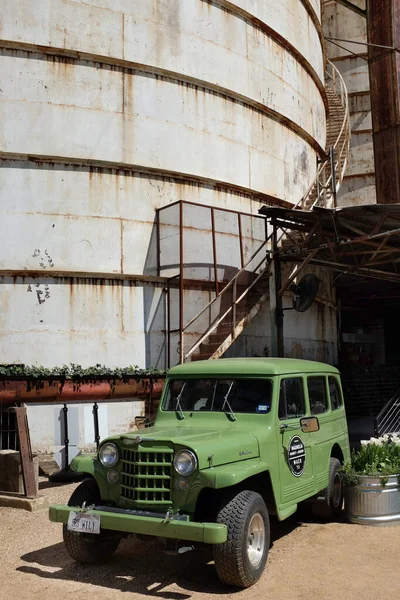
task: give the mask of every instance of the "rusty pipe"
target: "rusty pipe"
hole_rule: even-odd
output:
[[[97,380],[86,381],[58,380],[47,378],[40,380],[0,380],[0,405],[10,405],[16,402],[33,403],[57,403],[106,401],[110,402],[137,399],[147,399],[150,395],[151,387],[150,378],[137,380],[133,379],[123,380]],[[165,381],[154,381],[152,385],[152,398],[160,397]]]

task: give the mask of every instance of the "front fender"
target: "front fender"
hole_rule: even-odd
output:
[[[201,482],[202,487],[209,487],[219,489],[236,485],[253,476],[268,470],[267,464],[257,459],[228,464],[204,470],[199,473],[199,477]]]
[[[86,455],[77,455],[71,462],[70,467],[72,471],[79,473],[86,473],[94,477],[100,489],[100,494],[102,499],[109,499],[109,489],[103,468],[100,462],[97,458],[97,454],[88,454]]]
[[[90,454],[86,455],[79,455],[73,458],[70,465],[71,470],[78,473],[87,473],[94,476],[95,472],[95,460],[97,456],[96,454]]]
[[[258,459],[250,459],[244,461],[213,467],[199,471],[192,484],[189,491],[186,502],[186,510],[192,513],[195,509],[198,497],[200,493],[204,488],[219,489],[228,488],[234,486],[251,477],[260,473],[268,471],[268,465]]]

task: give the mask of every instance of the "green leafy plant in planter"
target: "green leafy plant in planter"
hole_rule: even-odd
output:
[[[360,476],[373,476],[381,478],[381,485],[385,486],[388,481],[388,477],[392,475],[400,474],[400,436],[393,434],[386,434],[378,438],[373,437],[368,440],[362,440],[360,449],[352,453],[350,460],[346,461],[342,469],[343,475],[343,481],[346,486],[353,486],[358,484]]]

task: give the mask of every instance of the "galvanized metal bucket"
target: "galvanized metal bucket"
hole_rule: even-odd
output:
[[[358,485],[346,487],[345,492],[345,508],[348,520],[353,523],[376,526],[400,525],[400,487],[398,475],[393,475],[386,478],[375,476],[360,476]],[[387,479],[387,483],[383,486],[381,481]]]

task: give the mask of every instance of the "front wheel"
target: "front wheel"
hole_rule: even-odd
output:
[[[63,525],[63,537],[65,545],[70,555],[75,561],[85,564],[103,563],[109,559],[118,547],[120,541],[120,537],[112,531],[103,530],[98,534],[93,534],[81,533],[68,530],[66,525]],[[71,495],[68,506],[72,506],[81,507],[85,501],[88,506],[100,503],[100,492],[97,484],[94,479],[87,479],[82,482]]]
[[[258,581],[264,570],[267,560],[270,542],[270,530],[268,512],[264,500],[258,493],[246,490],[239,493],[232,498],[222,507],[217,516],[217,522],[227,525],[228,531],[228,537],[226,543],[214,545],[214,558],[217,572],[219,577],[224,583],[238,587],[245,588],[249,587]]]

